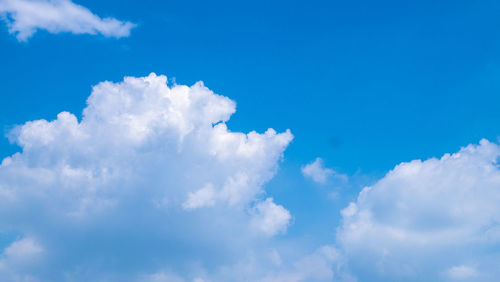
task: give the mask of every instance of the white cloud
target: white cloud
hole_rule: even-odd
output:
[[[324,166],[323,160],[320,158],[316,158],[313,162],[306,165],[301,168],[302,174],[306,177],[310,178],[314,181],[321,184],[325,184],[329,176],[333,174],[334,172],[332,169],[326,168]]]
[[[210,207],[214,205],[215,203],[215,191],[212,184],[207,184],[201,189],[195,192],[189,192],[188,195],[188,199],[183,203],[183,207],[186,209],[194,209],[202,207]]]
[[[269,236],[272,236],[280,232],[285,232],[292,218],[290,212],[280,205],[275,204],[272,198],[267,198],[266,200],[257,204],[254,208],[251,213],[253,214],[252,225],[258,230]]]
[[[144,275],[140,278],[138,282],[186,282],[186,280],[181,277],[181,276],[163,271],[148,275]]]
[[[38,30],[45,30],[52,33],[70,32],[76,34],[102,34],[103,36],[120,38],[129,36],[131,29],[136,25],[132,23],[120,21],[114,18],[101,18],[84,7],[74,3],[69,0],[0,0],[0,15],[8,24],[9,33],[14,34],[19,41],[26,41]]]
[[[476,277],[478,274],[475,268],[470,266],[462,265],[458,266],[454,266],[447,270],[446,274],[452,279],[456,280],[460,280],[465,279]]]
[[[30,273],[43,257],[44,250],[35,239],[27,237],[13,242],[2,251],[0,262],[0,279],[3,281],[38,281],[38,279]]]
[[[14,242],[10,245],[4,250],[3,254],[8,260],[19,261],[30,259],[37,256],[42,253],[43,249],[38,245],[34,239],[30,238],[24,238]]]
[[[276,273],[271,273],[262,278],[255,280],[261,282],[295,282],[318,281],[356,281],[356,279],[347,273],[344,268],[343,258],[335,247],[327,245],[319,248],[312,253],[302,257],[297,260]]]
[[[499,145],[482,140],[479,145],[470,145],[451,155],[447,154],[438,160],[434,158],[424,161],[416,160],[398,165],[383,178],[371,187],[364,188],[357,200],[342,211],[343,222],[337,234],[337,241],[349,259],[350,265],[362,279],[381,280],[435,280],[451,265],[463,265],[474,264],[490,273],[490,278],[485,276],[480,279],[486,282],[499,273],[496,266],[492,267],[490,261],[499,259],[499,253],[494,250],[500,242],[500,172],[497,162],[500,152]],[[450,270],[455,275],[472,273],[471,269],[457,267]]]
[[[301,170],[304,177],[312,179],[315,182],[321,184],[326,184],[330,178],[334,177],[339,179],[345,181],[347,180],[347,176],[343,174],[339,174],[332,169],[324,167],[324,161],[320,158],[316,158],[316,160],[302,167]]]
[[[218,268],[213,272],[209,274],[199,270],[184,276],[176,275],[169,271],[161,270],[148,275],[142,275],[138,281],[142,282],[151,281],[191,281],[195,282],[202,281],[238,281],[261,282],[329,282],[336,281],[353,282],[357,280],[346,271],[344,259],[335,247],[328,245],[322,246],[311,252],[305,253],[297,253],[297,247],[295,243],[281,251],[288,255],[281,257],[280,252],[274,249],[270,252],[252,253],[243,256],[231,264],[225,265]]]
[[[161,268],[190,273],[190,268],[214,268],[265,245],[266,239],[258,234],[273,235],[285,230],[291,215],[285,208],[268,200],[262,201],[263,185],[274,176],[285,149],[293,137],[289,131],[278,133],[271,129],[262,134],[254,132],[246,133],[229,131],[225,123],[235,111],[235,103],[227,98],[213,93],[200,82],[190,87],[181,85],[167,86],[167,77],[152,74],[142,78],[126,77],[122,83],[103,82],[94,87],[80,121],[71,113],[61,112],[54,121],[39,120],[28,122],[15,130],[12,137],[23,151],[3,159],[0,171],[0,229],[35,237],[47,255],[46,267],[52,271],[40,271],[40,279],[54,281],[60,280],[87,281],[103,279],[118,281],[143,273],[154,264]],[[118,265],[134,265],[134,267],[117,269]],[[133,257],[134,263],[126,264]]]

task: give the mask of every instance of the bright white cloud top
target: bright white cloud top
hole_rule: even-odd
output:
[[[470,145],[453,154],[447,154],[438,160],[434,158],[424,161],[416,160],[398,165],[382,179],[372,186],[364,189],[359,195],[358,199],[342,211],[343,223],[338,232],[337,239],[355,272],[363,279],[379,277],[383,280],[417,280],[470,279],[474,281],[495,281],[500,275],[498,264],[499,258],[498,248],[500,244],[500,172],[497,161],[500,155],[500,147],[483,139],[479,145]]]
[[[0,230],[17,233],[20,239],[4,250],[2,265],[16,264],[15,268],[2,268],[0,276],[7,280],[17,277],[29,278],[42,268],[62,269],[61,273],[52,273],[41,280],[58,280],[62,277],[81,280],[97,278],[91,273],[100,271],[99,279],[108,274],[110,279],[124,280],[113,275],[111,264],[95,265],[87,262],[112,261],[119,264],[128,259],[140,261],[143,268],[129,270],[154,272],[167,266],[172,267],[182,261],[192,263],[192,275],[203,274],[205,263],[236,261],[248,250],[256,251],[253,243],[285,231],[291,220],[290,213],[264,194],[263,185],[273,177],[285,149],[294,136],[288,131],[277,134],[272,128],[261,134],[253,132],[247,134],[229,131],[225,123],[235,111],[235,103],[227,98],[213,93],[200,82],[190,87],[182,85],[167,86],[167,77],[153,74],[143,78],[126,77],[122,83],[103,82],[95,86],[80,121],[72,114],[62,111],[54,121],[39,120],[25,123],[12,133],[13,140],[22,147],[22,152],[3,159],[0,168]],[[41,260],[23,260],[20,256],[31,257],[35,255],[46,256]],[[157,265],[158,269],[150,269],[155,262],[164,260],[164,264]],[[133,250],[134,254],[120,257],[121,252]],[[23,250],[13,256],[13,249]],[[131,247],[122,250],[124,245]]]
[[[0,0],[0,15],[8,25],[9,33],[14,34],[19,41],[26,41],[38,30],[45,30],[51,33],[69,32],[75,34],[100,34],[107,37],[113,37],[117,38],[129,36],[131,30],[135,24],[118,20],[114,18],[101,18],[84,7],[74,3],[69,0]]]

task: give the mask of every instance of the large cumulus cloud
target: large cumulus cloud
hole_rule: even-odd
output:
[[[61,112],[54,121],[39,120],[28,122],[13,131],[10,136],[23,150],[2,160],[0,170],[0,231],[17,235],[17,240],[4,250],[4,258],[0,266],[16,264],[16,268],[0,269],[4,277],[24,279],[60,280],[111,279],[131,279],[160,271],[187,274],[191,278],[202,277],[219,265],[236,261],[249,250],[255,251],[272,236],[285,232],[291,220],[290,213],[265,193],[262,186],[273,177],[285,149],[293,137],[289,131],[277,134],[272,128],[263,133],[230,132],[225,123],[235,111],[235,103],[228,98],[214,94],[200,82],[190,87],[181,85],[168,86],[166,77],[153,74],[141,78],[127,77],[121,83],[103,82],[94,87],[80,121],[71,113]],[[24,256],[13,256],[10,250],[25,249]],[[44,257],[36,260],[28,259],[33,256]]]
[[[373,185],[363,189],[357,200],[342,211],[343,223],[338,231],[337,239],[354,273],[363,280],[397,281],[408,280],[414,281],[447,280],[496,281],[499,275],[500,219],[500,172],[497,161],[500,154],[500,146],[482,139],[479,145],[470,145],[453,154],[447,154],[439,159],[434,158],[424,161],[416,160],[398,165],[383,178]]]

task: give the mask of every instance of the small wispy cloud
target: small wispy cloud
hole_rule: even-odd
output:
[[[107,37],[111,37],[120,38],[129,36],[132,28],[137,25],[127,21],[121,21],[114,18],[101,18],[93,13],[88,9],[69,0],[0,0],[0,17],[7,23],[10,34],[14,34],[19,41],[26,41],[39,30],[45,30],[51,33],[69,32],[75,34],[100,34]]]
[[[324,166],[324,161],[320,158],[316,158],[315,161],[305,165],[301,168],[302,173],[304,177],[312,179],[315,182],[319,184],[326,184],[330,178],[335,178],[340,179],[345,181],[347,180],[347,176],[343,174],[338,173],[334,170]]]
[[[461,266],[454,266],[449,269],[446,273],[451,279],[456,280],[466,279],[474,277],[478,275],[478,273],[474,267],[463,265],[459,265]]]

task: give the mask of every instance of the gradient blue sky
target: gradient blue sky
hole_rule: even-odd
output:
[[[129,37],[116,39],[95,35],[53,34],[40,30],[24,43],[10,35],[4,22],[0,29],[0,124],[5,135],[13,128],[27,121],[41,119],[54,120],[60,111],[68,111],[80,118],[92,86],[107,80],[117,82],[128,76],[143,77],[152,72],[163,74],[176,83],[190,85],[200,80],[214,92],[229,97],[237,103],[237,110],[228,123],[230,130],[263,132],[270,127],[281,133],[289,128],[295,137],[286,150],[277,175],[265,185],[266,192],[291,212],[294,222],[280,240],[300,240],[306,250],[332,243],[341,218],[340,211],[356,198],[363,187],[375,183],[397,164],[452,153],[469,144],[477,144],[482,137],[496,143],[499,135],[500,73],[500,1],[240,1],[107,1],[77,0],[79,4],[102,17],[110,16],[137,24]],[[348,183],[317,184],[301,175],[301,167],[321,157],[326,166],[349,177]],[[0,157],[7,157],[21,149],[3,137],[0,141]],[[6,247],[12,235],[7,235],[1,240]]]

